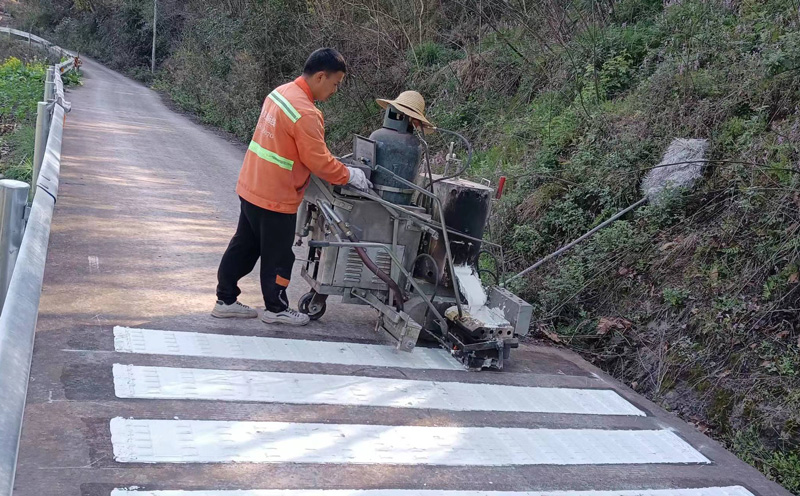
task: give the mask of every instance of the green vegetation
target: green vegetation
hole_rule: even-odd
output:
[[[5,39],[0,42],[0,173],[3,177],[30,182],[35,141],[35,128],[37,113],[37,103],[43,98],[44,84],[47,67],[59,61],[37,47],[29,47],[26,42]],[[66,86],[80,84],[80,75],[76,72],[71,72],[61,77]]]
[[[745,461],[755,466],[770,477],[788,488],[795,488],[800,487],[800,457],[795,450],[778,449],[773,451],[765,448],[760,442],[757,429],[749,428],[735,434],[732,445],[735,452],[739,453]]]
[[[6,177],[30,182],[31,167],[34,143],[37,102],[41,101],[47,64],[40,61],[24,63],[15,57],[10,57],[0,65],[0,123],[0,172]]]
[[[640,209],[558,260],[548,263],[513,288],[536,306],[534,328],[548,336],[568,336],[569,345],[624,382],[697,425],[792,492],[800,493],[800,310],[800,18],[793,0],[614,0],[603,2],[410,1],[342,2],[279,0],[243,0],[212,5],[195,1],[160,0],[158,72],[152,81],[148,73],[152,3],[142,0],[41,0],[24,15],[64,45],[93,54],[150,82],[205,121],[249,140],[263,97],[270,88],[295,76],[311,49],[330,44],[343,51],[352,68],[341,93],[324,105],[329,139],[337,151],[346,151],[353,133],[367,133],[380,122],[375,97],[391,97],[409,86],[424,93],[433,123],[468,135],[476,148],[469,175],[474,178],[508,177],[505,196],[495,207],[490,236],[504,245],[510,268],[520,270],[641,198],[640,181],[675,137],[709,139],[711,162],[694,190],[674,194],[659,205]],[[446,149],[447,137],[432,135],[431,150]],[[431,157],[435,168],[444,167],[443,152]]]

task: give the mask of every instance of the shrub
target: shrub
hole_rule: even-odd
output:
[[[35,119],[37,102],[41,99],[46,71],[46,64],[38,61],[24,64],[18,58],[12,57],[0,64],[0,119],[7,121],[28,121]]]
[[[411,54],[409,58],[409,64],[420,64],[423,66],[439,66],[450,62],[459,58],[459,52],[445,47],[432,41],[426,41],[416,46],[411,50]]]

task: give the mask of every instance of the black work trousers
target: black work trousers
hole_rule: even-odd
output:
[[[222,258],[218,271],[217,298],[227,304],[233,304],[241,292],[238,286],[238,281],[253,270],[257,260],[261,257],[260,281],[266,309],[272,312],[281,312],[289,306],[286,292],[295,258],[292,249],[295,230],[296,214],[279,213],[261,208],[241,199],[241,210],[237,229]]]

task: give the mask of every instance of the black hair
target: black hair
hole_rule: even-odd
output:
[[[346,73],[347,69],[345,59],[336,49],[330,48],[322,48],[315,51],[309,56],[304,65],[303,74],[310,76],[321,71],[328,73],[342,72]]]

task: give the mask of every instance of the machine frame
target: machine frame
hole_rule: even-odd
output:
[[[301,275],[312,289],[300,299],[300,310],[316,320],[325,313],[327,296],[340,294],[343,303],[368,305],[380,312],[377,327],[396,341],[398,350],[412,351],[420,337],[439,344],[449,350],[469,368],[502,368],[512,349],[518,347],[520,335],[526,335],[531,315],[530,306],[506,290],[496,286],[490,288],[490,305],[501,310],[514,329],[488,335],[485,330],[470,328],[462,299],[450,246],[450,234],[496,248],[501,254],[498,271],[502,268],[502,247],[495,243],[473,237],[447,226],[441,199],[435,194],[375,163],[374,142],[357,135],[353,154],[342,159],[351,159],[348,165],[361,167],[368,175],[375,171],[390,175],[398,182],[425,198],[429,208],[391,203],[377,195],[347,187],[334,187],[313,175],[298,215],[298,237],[310,236],[308,256],[301,269]],[[448,288],[416,278],[413,273],[417,261],[428,254],[416,253],[423,235],[442,240],[445,247],[445,269],[454,283]],[[392,279],[388,283],[363,269],[371,262]],[[446,309],[455,306],[458,314],[450,319],[444,315]],[[438,210],[439,221],[433,219],[434,207]],[[411,295],[406,301],[400,301],[401,295]],[[383,218],[375,209],[383,211]]]

